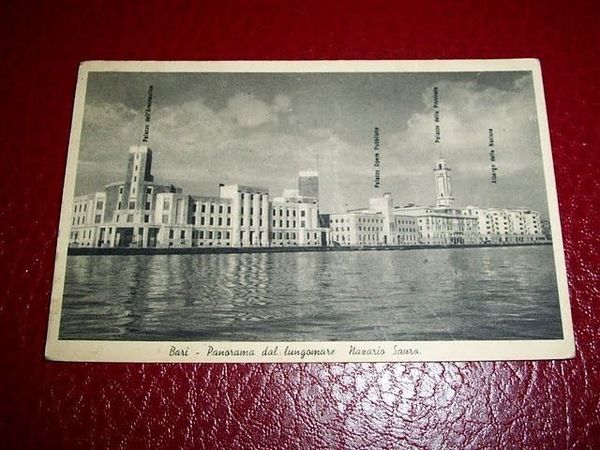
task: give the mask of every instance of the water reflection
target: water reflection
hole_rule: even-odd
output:
[[[72,257],[68,260],[60,335],[64,339],[184,340],[395,340],[560,338],[561,328],[555,277],[550,246],[514,248],[394,251],[185,255]]]

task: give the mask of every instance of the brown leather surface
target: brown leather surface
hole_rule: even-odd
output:
[[[600,268],[600,197],[599,130],[598,9],[594,2],[391,2],[210,2],[5,2],[1,7],[0,141],[2,160],[0,223],[0,362],[0,448],[357,448],[598,448],[600,444],[599,288]],[[44,362],[43,354],[64,170],[78,62],[93,59],[406,59],[536,57],[542,61],[577,343],[577,358],[567,361],[483,363],[258,365],[69,364]]]

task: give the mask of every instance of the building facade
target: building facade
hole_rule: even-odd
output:
[[[187,248],[200,247],[295,247],[338,246],[361,247],[394,246],[442,246],[488,244],[493,245],[536,243],[549,240],[549,227],[544,225],[538,212],[525,208],[509,209],[476,207],[456,208],[452,188],[452,172],[446,160],[440,158],[434,169],[436,192],[435,206],[394,206],[391,193],[369,200],[368,208],[324,215],[319,212],[319,186],[318,173],[314,171],[299,171],[297,189],[285,189],[281,196],[272,198],[267,188],[235,184],[219,185],[218,196],[189,195],[173,185],[155,183],[152,173],[152,152],[147,146],[133,146],[129,148],[125,181],[107,184],[104,191],[75,197],[69,241],[71,247]]]
[[[416,206],[394,207],[391,193],[386,193],[381,197],[369,199],[369,208],[330,215],[331,238],[333,245],[348,246],[402,246],[421,245],[444,246],[490,244],[495,245],[544,242],[548,240],[539,213],[525,208],[512,209],[480,208],[473,206],[458,208],[454,206],[455,200],[452,190],[452,172],[446,160],[440,158],[434,169],[436,196],[435,206]]]
[[[182,190],[172,185],[160,185],[155,183],[152,173],[152,151],[146,146],[132,146],[129,150],[125,181],[108,184],[102,192],[75,197],[69,245],[73,247],[183,248],[192,247],[260,247],[283,246],[318,246],[327,245],[329,241],[329,229],[319,226],[318,178],[317,172],[301,172],[298,180],[299,190],[286,190],[284,196],[272,199],[267,188],[238,185],[219,185],[219,196],[196,196],[184,194]]]

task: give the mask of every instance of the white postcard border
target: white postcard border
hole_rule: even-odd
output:
[[[80,65],[76,90],[62,202],[45,354],[48,359],[56,361],[117,362],[262,363],[355,362],[463,361],[560,359],[574,357],[575,349],[563,244],[546,109],[540,64],[537,59],[505,59],[499,60],[326,61],[214,61],[202,62],[180,61],[89,61]],[[399,341],[261,342],[200,342],[59,340],[59,329],[66,269],[68,241],[82,128],[88,73],[93,72],[253,72],[257,73],[274,72],[467,72],[516,71],[532,71],[550,221],[553,235],[553,247],[562,324],[563,340],[457,341]]]

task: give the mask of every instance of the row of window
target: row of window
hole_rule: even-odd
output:
[[[203,213],[207,212],[207,204],[202,202],[201,207],[201,212]],[[220,204],[218,206],[218,213],[222,214],[225,210],[224,205]],[[208,210],[209,208],[210,213],[214,213],[216,204],[212,203],[210,204]],[[196,213],[198,204],[197,203],[193,203],[192,208],[192,212]],[[231,212],[231,206],[227,206],[226,210],[229,215]],[[168,210],[168,208],[165,209]]]
[[[380,242],[379,237],[379,235],[367,234],[359,234],[358,236],[358,240],[359,244],[363,244],[369,242]],[[341,242],[345,243],[346,241],[346,236],[343,234],[336,234],[334,235],[333,236],[333,240],[337,242]],[[351,238],[349,236],[347,240],[349,244],[351,242]]]
[[[263,194],[246,193],[244,193],[239,191],[237,192],[241,194],[241,198],[242,202],[246,197],[248,195],[249,195],[249,199],[251,203],[254,199],[254,196],[257,195],[258,197],[259,202],[262,202],[263,198]],[[266,196],[269,194],[264,194]]]
[[[359,217],[355,220],[359,223],[383,223],[383,219],[373,218],[367,218]],[[335,218],[331,220],[331,222],[336,223],[344,223],[344,218]],[[352,218],[348,218],[345,223],[349,223],[353,222]]]
[[[274,208],[273,207],[272,212],[273,217],[279,216],[282,217],[284,216],[284,210],[285,212],[285,217],[289,217],[290,215],[290,209],[284,208]],[[300,210],[300,217],[305,217],[306,215],[306,211],[304,210]],[[296,210],[292,209],[292,217],[297,217]]]
[[[203,239],[230,239],[230,231],[214,231],[196,230],[192,230],[192,240]],[[180,230],[179,234],[179,238],[183,241],[186,237],[186,230]],[[175,235],[175,230],[171,229],[169,231],[169,239],[174,239]]]
[[[201,218],[200,216],[199,224],[202,226],[206,225],[208,221],[208,226],[214,226],[215,224],[215,218],[213,217],[209,217],[207,222],[206,217],[202,216]],[[217,221],[217,226],[223,226],[223,218],[218,216]],[[228,217],[226,220],[226,226],[230,226],[231,224],[231,219]],[[167,216],[163,216],[163,221],[165,217],[169,217]],[[166,222],[162,221],[164,222],[162,223],[168,223]]]
[[[192,240],[203,239],[225,239],[229,240],[231,236],[229,231],[218,231],[192,230]],[[295,232],[271,232],[271,239],[276,240],[295,240],[299,235]],[[186,239],[186,230],[180,230],[177,234],[179,239],[184,240]],[[175,239],[176,234],[174,229],[169,229],[169,239]],[[313,232],[312,238],[316,240],[318,239],[318,232]],[[306,233],[306,238],[311,239],[311,233]],[[241,238],[243,241],[243,234],[241,234]]]
[[[278,220],[274,219],[272,221],[272,227],[284,228],[284,222],[285,224],[285,228],[290,228],[290,224],[291,224],[291,228],[296,228],[296,225],[299,224],[300,228],[306,228],[306,221],[302,220],[298,222],[295,220],[291,220],[293,221],[286,220],[285,222],[281,219]]]
[[[128,202],[128,209],[131,210],[135,210],[136,208],[136,201],[134,200]],[[146,201],[145,206],[145,210],[150,210],[151,208],[151,201]],[[117,207],[118,211],[122,209],[122,201],[119,201]]]

